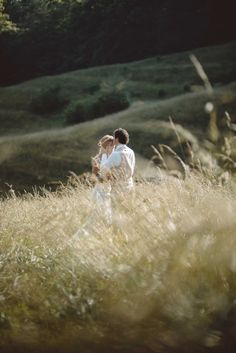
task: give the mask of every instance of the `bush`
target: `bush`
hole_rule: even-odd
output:
[[[74,124],[79,123],[90,120],[91,120],[97,117],[93,115],[92,105],[93,107],[91,100],[85,100],[81,101],[75,101],[71,103],[68,107],[65,112],[65,119],[67,124]]]
[[[113,91],[108,93],[103,93],[93,98],[88,98],[82,101],[83,100],[76,101],[70,104],[70,106],[66,109],[65,114],[65,119],[67,124],[73,124],[91,120],[110,114],[123,110],[129,107],[130,103],[126,93],[118,91]]]
[[[114,113],[128,108],[130,104],[126,93],[118,91],[113,91],[108,93],[104,93],[103,95],[99,96],[93,107],[95,111],[96,111],[98,116],[105,116],[105,115]]]
[[[191,85],[189,83],[185,83],[183,87],[185,93],[186,92],[188,93],[191,92]]]
[[[100,87],[100,85],[98,84],[92,84],[94,85],[89,86],[86,91],[87,91],[87,93],[92,95],[93,94],[99,91]]]
[[[40,93],[30,101],[30,111],[37,114],[48,114],[53,113],[60,110],[68,104],[68,99],[62,96],[61,91],[61,89],[59,85],[55,85],[44,89],[42,89]]]
[[[160,98],[164,98],[165,97],[167,93],[164,89],[160,89],[158,92],[159,99]]]

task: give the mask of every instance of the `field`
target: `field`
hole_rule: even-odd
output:
[[[213,87],[213,93],[206,90],[189,58],[189,52],[148,59],[128,64],[105,66],[48,77],[43,77],[14,86],[0,89],[0,272],[0,353],[190,353],[234,353],[236,345],[235,331],[236,325],[235,294],[236,250],[236,185],[235,181],[236,163],[236,89],[235,42],[221,46],[197,49],[193,51],[203,66]],[[90,157],[96,153],[97,141],[104,134],[111,133],[116,127],[125,127],[130,133],[130,145],[135,151],[137,159],[135,197],[131,199],[126,196],[114,199],[112,224],[108,224],[94,204],[90,177],[83,182],[77,175],[90,170]],[[124,86],[131,103],[128,109],[90,121],[70,126],[66,125],[64,108],[54,114],[33,113],[30,109],[31,102],[41,91],[50,87],[60,87],[61,93],[68,101],[91,99],[106,87]],[[162,143],[170,145],[190,165],[185,180],[174,177],[172,171],[162,172],[156,167],[151,145],[157,146]],[[214,110],[208,113],[205,107],[208,102],[213,103]],[[186,156],[186,142],[191,145],[191,154]]]
[[[91,190],[81,185],[76,178],[71,178],[70,183],[53,194],[45,190],[44,195],[29,194],[19,197],[13,195],[1,203],[1,241],[0,352],[120,352],[124,353],[177,352],[234,352],[235,342],[235,273],[236,269],[235,254],[235,229],[236,185],[232,182],[223,187],[213,179],[205,179],[199,174],[193,173],[184,181],[169,177],[156,184],[145,182],[136,185],[136,200],[121,199],[113,215],[113,226],[108,226],[101,217],[95,216],[91,200]],[[72,235],[86,223],[86,233],[77,238]]]

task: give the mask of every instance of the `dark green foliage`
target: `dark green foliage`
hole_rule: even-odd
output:
[[[126,93],[121,91],[112,91],[110,92],[106,92],[94,97],[90,97],[82,101],[79,100],[71,103],[68,107],[65,112],[65,119],[67,124],[74,124],[83,122],[95,119],[110,114],[123,110],[129,107],[130,103]]]
[[[129,107],[130,104],[126,93],[119,91],[113,91],[111,92],[105,93],[99,96],[93,107],[99,116],[103,116],[105,115],[114,113],[125,109]]]
[[[92,95],[93,94],[99,91],[100,87],[100,85],[98,84],[93,84],[95,85],[91,85],[89,88],[88,86],[87,93]]]
[[[64,116],[65,114],[65,120],[67,124],[74,124],[92,120],[95,118],[92,108],[93,104],[90,100],[86,99],[88,100],[70,102],[71,103],[65,111]]]
[[[9,15],[6,13],[5,12],[5,5],[3,0],[0,0],[0,33],[7,32],[16,31],[17,29],[17,28],[13,22],[9,19]]]
[[[164,89],[160,89],[158,92],[158,97],[160,98],[164,98],[165,97],[167,93]]]
[[[29,106],[30,110],[31,111],[36,114],[48,114],[53,113],[59,111],[68,104],[68,99],[62,96],[61,91],[61,89],[59,85],[55,85],[53,86],[52,86],[42,90],[36,97],[32,98],[32,99]]]
[[[146,2],[142,0],[52,0],[4,0],[5,9],[0,7],[0,26],[2,18],[5,29],[11,22],[17,26],[18,32],[5,32],[0,35],[1,54],[0,59],[0,69],[3,68],[0,78],[0,84],[10,84],[25,80],[31,77],[68,71],[85,67],[137,60],[150,56],[156,56],[159,61],[160,55],[207,45],[215,44],[234,39],[234,12],[229,6],[219,5],[220,2],[209,0],[182,0],[181,3],[168,0],[150,0]]]
[[[191,85],[189,83],[185,83],[187,84],[184,84],[183,88],[184,92],[188,92],[187,93],[191,92]]]

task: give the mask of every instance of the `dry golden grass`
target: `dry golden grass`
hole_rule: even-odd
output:
[[[91,201],[91,190],[81,185],[74,179],[65,187],[55,193],[44,192],[43,196],[26,194],[21,197],[10,196],[0,204],[1,227],[0,232],[0,267],[1,271],[0,292],[0,352],[143,352],[197,352],[224,352],[227,343],[227,352],[232,352],[236,343],[234,335],[236,323],[235,319],[236,225],[235,213],[236,205],[236,189],[233,182],[223,187],[208,179],[192,175],[185,181],[169,178],[157,184],[145,182],[136,185],[136,197],[132,202],[126,197],[116,208],[113,226],[108,226],[94,215],[94,205]],[[92,214],[92,220],[86,228],[88,234],[78,239],[72,237],[76,230],[80,228]]]

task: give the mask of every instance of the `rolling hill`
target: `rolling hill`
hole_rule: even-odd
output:
[[[150,144],[169,143],[173,148],[178,149],[178,143],[175,132],[168,121],[171,115],[181,139],[191,141],[196,151],[205,152],[203,142],[207,137],[207,129],[209,117],[204,108],[206,102],[212,101],[216,107],[219,121],[223,117],[225,109],[229,112],[232,119],[236,121],[236,72],[235,58],[236,48],[236,43],[230,43],[222,46],[197,49],[194,53],[202,64],[214,88],[212,96],[206,92],[190,60],[188,52],[160,57],[152,58],[129,64],[119,64],[77,71],[55,76],[43,77],[10,87],[0,89],[0,185],[2,192],[9,188],[6,183],[11,184],[18,190],[28,189],[31,185],[51,185],[60,180],[65,180],[69,172],[82,173],[90,168],[90,156],[96,152],[96,140],[106,133],[110,133],[117,127],[122,126],[129,130],[131,138],[131,145],[141,157],[149,159],[152,153]],[[44,89],[50,86],[59,85],[62,95],[72,102],[78,99],[82,100],[95,94],[102,89],[103,84],[112,86],[123,84],[130,97],[131,105],[129,109],[91,121],[71,126],[66,126],[63,111],[46,115],[31,113],[30,108],[30,102]]]

